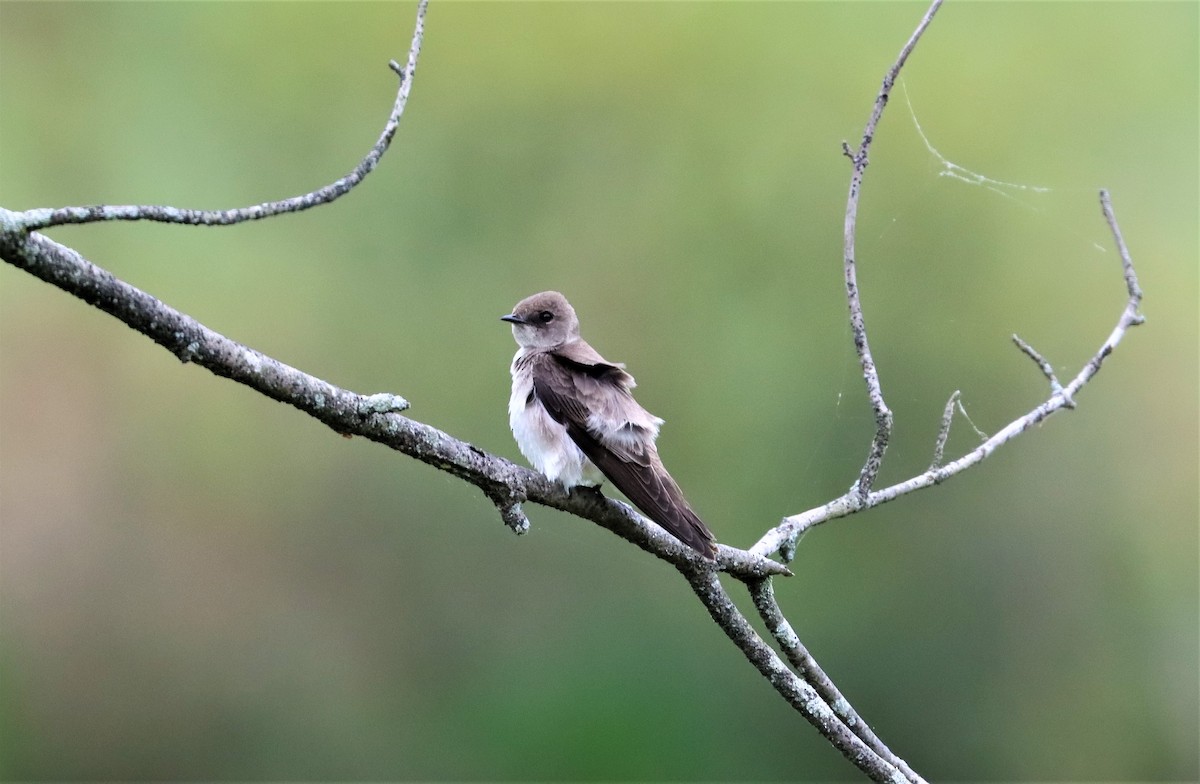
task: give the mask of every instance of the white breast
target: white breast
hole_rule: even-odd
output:
[[[537,399],[531,399],[532,379],[527,376],[519,377],[516,372],[516,361],[522,355],[519,351],[513,362],[513,388],[509,403],[509,420],[511,429],[520,450],[532,466],[552,481],[557,481],[568,489],[577,485],[595,486],[601,483],[603,477],[570,438],[565,427],[552,419]]]

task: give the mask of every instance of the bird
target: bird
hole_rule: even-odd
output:
[[[509,423],[520,451],[539,472],[568,489],[578,486],[597,487],[606,478],[651,520],[709,560],[716,558],[716,537],[693,510],[660,459],[655,442],[664,421],[641,407],[630,392],[637,385],[622,363],[609,362],[581,337],[578,316],[564,295],[556,291],[546,291],[524,298],[501,320],[510,323],[518,348],[511,365],[512,391],[509,403]]]

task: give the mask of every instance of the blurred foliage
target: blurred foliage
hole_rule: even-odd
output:
[[[514,538],[479,491],[378,446],[338,438],[313,420],[175,359],[111,319],[6,265],[0,272],[0,777],[7,779],[829,779],[854,772],[778,698],[717,631],[676,573],[585,522],[532,507],[533,531]],[[1143,280],[1146,317],[1068,414],[1056,417],[955,481],[808,535],[779,594],[802,638],[889,745],[931,779],[1197,779],[1198,9],[1196,3],[949,4],[910,61],[880,129],[863,193],[859,249],[868,327],[898,427],[882,479],[895,482],[926,466],[943,402],[956,387],[978,428],[992,433],[1046,395],[1045,381],[1008,340],[1017,331],[1069,377],[1110,332],[1125,294],[1095,191],[1108,186]],[[411,102],[392,150],[361,188],[329,208],[224,230],[125,224],[61,229],[51,235],[216,330],[333,382],[363,392],[393,390],[413,401],[412,416],[515,459],[505,413],[512,338],[497,318],[529,292],[556,287],[572,297],[592,344],[637,375],[641,402],[668,420],[661,444],[668,465],[722,540],[746,547],[769,525],[845,490],[863,459],[871,423],[848,334],[841,285],[841,227],[849,170],[838,145],[859,135],[882,76],[924,9],[910,4],[434,4]],[[108,202],[230,208],[307,191],[349,171],[383,126],[414,19],[412,4],[24,3],[0,2],[0,204],[10,209]],[[970,184],[944,175],[913,122],[948,160],[1012,186]],[[976,437],[960,420],[950,450],[969,450]]]

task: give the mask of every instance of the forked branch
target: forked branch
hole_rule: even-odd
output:
[[[819,507],[784,518],[781,524],[767,532],[749,551],[762,555],[769,555],[776,552],[791,553],[798,539],[813,526],[882,504],[914,491],[940,483],[983,461],[997,449],[1060,410],[1074,408],[1076,395],[1096,374],[1124,337],[1129,328],[1143,323],[1144,319],[1139,310],[1142,297],[1134,266],[1116,219],[1108,192],[1103,189],[1099,194],[1103,215],[1111,230],[1119,254],[1126,286],[1127,299],[1114,328],[1094,355],[1065,386],[1056,386],[1051,372],[1051,394],[1045,401],[1011,422],[968,453],[944,465],[935,464],[923,473],[883,489],[870,491],[863,497],[855,487],[850,492]],[[1020,347],[1024,353],[1031,354],[1039,364],[1048,364],[1033,348]]]

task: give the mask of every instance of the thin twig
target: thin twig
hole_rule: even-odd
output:
[[[844,274],[853,341],[859,358],[869,399],[875,416],[876,430],[869,449],[867,458],[850,493],[860,501],[866,501],[882,464],[892,430],[893,416],[884,399],[878,372],[869,346],[856,274],[856,227],[858,206],[865,169],[869,163],[869,151],[879,122],[898,74],[939,8],[942,0],[934,0],[890,69],[886,73],[858,148],[855,152],[843,141],[843,153],[852,160],[853,168],[845,214],[844,235]]]
[[[936,441],[930,469],[935,469],[940,465],[943,458],[945,445],[948,439],[956,403],[958,403],[961,393],[958,389],[950,397],[945,406]]]
[[[1014,333],[1012,339],[1015,345],[1035,363],[1049,382],[1052,392],[1060,392],[1062,387],[1055,374],[1052,365],[1035,349],[1027,342]]]
[[[1134,312],[1130,314],[1131,325],[1143,323],[1144,319],[1137,313],[1137,309],[1143,296],[1133,264],[1132,259],[1117,221],[1112,207],[1110,195],[1107,189],[1101,189],[1100,198],[1103,213],[1113,235],[1122,263],[1123,271],[1131,303],[1134,307]]]
[[[400,84],[390,115],[379,138],[366,155],[350,173],[317,190],[282,200],[262,203],[248,207],[226,210],[197,210],[158,205],[94,205],[90,206],[34,209],[25,212],[24,226],[29,230],[40,230],[59,225],[111,221],[134,221],[143,220],[188,225],[225,226],[305,210],[334,201],[349,192],[374,170],[393,139],[408,101],[423,39],[425,17],[428,0],[419,0],[415,26],[406,64],[402,69],[392,60],[388,66],[399,75]]]

